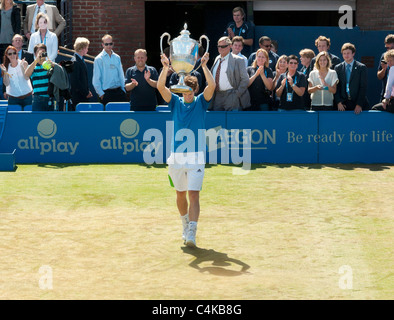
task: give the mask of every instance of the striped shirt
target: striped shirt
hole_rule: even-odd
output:
[[[42,65],[37,64],[30,78],[32,83],[34,94],[46,97],[49,97],[48,93],[49,79],[48,71],[43,68]]]

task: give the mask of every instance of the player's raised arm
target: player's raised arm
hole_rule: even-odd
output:
[[[169,60],[164,53],[161,56],[161,62],[163,66],[162,72],[160,74],[157,83],[157,88],[163,99],[168,103],[171,101],[172,96],[171,92],[166,86],[166,80],[169,69]]]

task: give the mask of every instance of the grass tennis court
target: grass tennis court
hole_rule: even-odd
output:
[[[232,166],[207,166],[201,198],[201,212],[197,235],[197,249],[184,248],[181,238],[181,225],[175,202],[175,191],[169,187],[166,166],[134,165],[19,165],[16,172],[0,172],[0,243],[2,259],[0,266],[0,299],[305,299],[392,299],[394,295],[394,256],[393,252],[394,226],[394,165],[254,165],[248,175],[232,175]],[[42,286],[45,280],[52,279],[51,287]]]

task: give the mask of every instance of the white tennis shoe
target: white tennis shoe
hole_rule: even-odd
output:
[[[191,247],[196,247],[196,234],[197,228],[195,224],[189,224],[189,226],[186,238],[186,246]]]

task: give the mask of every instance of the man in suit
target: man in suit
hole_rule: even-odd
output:
[[[86,64],[83,57],[87,54],[90,43],[88,39],[82,37],[78,37],[75,41],[74,46],[75,53],[71,60],[73,63],[73,71],[70,76],[72,106],[69,107],[69,111],[74,111],[77,104],[81,102],[88,102],[92,95],[91,91],[89,89],[88,72]]]
[[[15,34],[13,38],[12,39],[12,45],[17,49],[18,57],[21,60],[25,59],[25,61],[27,61],[29,65],[34,62],[34,54],[31,53],[25,50],[23,50],[23,36],[19,34]]]
[[[218,40],[218,48],[219,54],[216,58],[211,71],[215,79],[216,87],[214,96],[211,105],[211,109],[215,111],[222,111],[241,110],[250,107],[250,97],[248,89],[249,79],[245,66],[245,63],[243,59],[231,53],[232,43],[229,37],[223,37]]]
[[[340,111],[350,110],[357,114],[368,108],[368,100],[366,96],[367,90],[367,67],[363,64],[355,60],[354,59],[356,49],[354,45],[350,43],[345,43],[342,47],[341,51],[344,61],[335,67],[339,81],[334,99]]]
[[[66,25],[66,21],[60,14],[56,6],[47,4],[45,4],[44,0],[37,0],[35,4],[27,6],[26,11],[26,15],[24,21],[24,33],[27,39],[30,39],[31,34],[35,32],[35,20],[38,13],[42,12],[48,15],[49,19],[48,24],[48,29],[53,32],[58,36],[59,36],[64,29]]]
[[[319,36],[315,41],[315,45],[318,49],[319,53],[324,51],[327,52],[331,60],[331,69],[333,69],[334,70],[337,65],[341,63],[341,62],[340,58],[330,52],[329,53],[331,43],[330,38],[328,38],[324,36]],[[316,59],[316,57],[314,57],[311,62],[312,66],[314,66]]]

